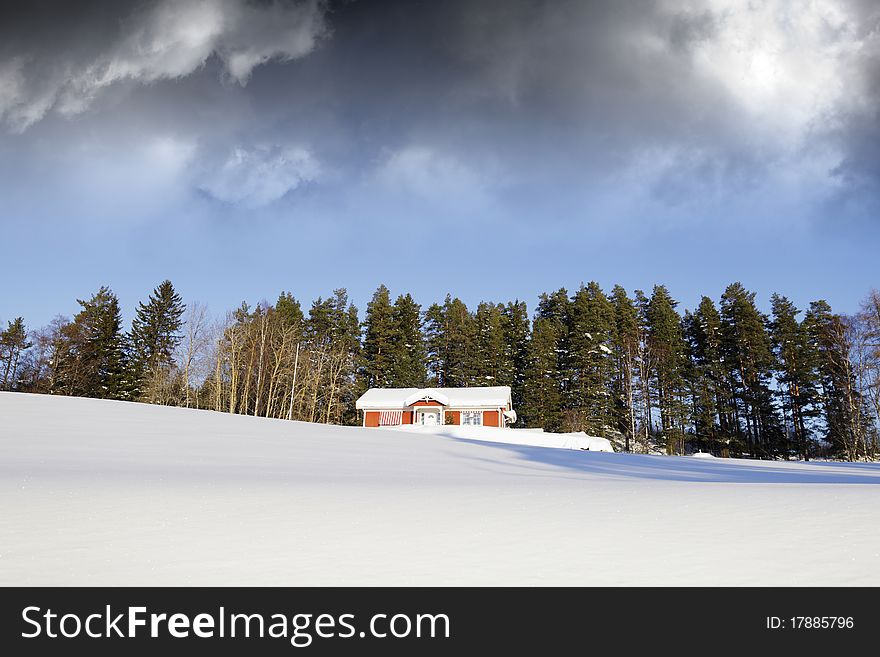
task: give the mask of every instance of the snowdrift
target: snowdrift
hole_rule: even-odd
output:
[[[410,433],[444,436],[461,440],[466,440],[550,448],[604,452],[613,452],[614,450],[609,440],[599,437],[590,436],[583,432],[571,433],[549,433],[539,429],[518,429],[475,426],[464,426],[452,425],[438,426],[401,425],[392,427],[383,427],[384,430],[404,431]]]

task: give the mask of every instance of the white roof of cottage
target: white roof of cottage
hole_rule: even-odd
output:
[[[356,402],[356,408],[360,410],[389,410],[406,408],[421,400],[428,398],[450,408],[492,408],[505,407],[511,405],[511,390],[509,386],[494,386],[492,387],[441,388],[373,388],[364,393]]]

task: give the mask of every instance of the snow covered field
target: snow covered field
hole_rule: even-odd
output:
[[[427,433],[324,426],[118,402],[0,393],[0,585],[367,585],[534,585],[880,585],[880,464],[789,463],[644,456],[505,444]]]

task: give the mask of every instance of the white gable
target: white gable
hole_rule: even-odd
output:
[[[433,388],[426,389],[421,389],[408,396],[404,401],[404,405],[410,406],[419,401],[426,400],[432,400],[446,406],[450,405],[449,397],[439,389]]]
[[[492,408],[509,407],[511,398],[511,390],[509,386],[495,386],[491,387],[447,388],[376,388],[368,390],[356,401],[356,408],[360,410],[378,410],[403,409],[427,398],[450,408]]]

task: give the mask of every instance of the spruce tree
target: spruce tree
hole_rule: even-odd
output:
[[[502,306],[493,303],[483,302],[478,305],[474,318],[475,336],[475,342],[473,352],[473,385],[499,385],[511,379],[513,364],[508,358],[503,323]]]
[[[73,321],[62,329],[65,345],[58,350],[57,354],[60,359],[53,391],[70,395],[114,399],[126,399],[131,396],[127,383],[127,359],[125,339],[121,329],[122,323],[118,300],[109,287],[104,286],[89,300],[77,300],[83,309],[74,317]]]
[[[540,427],[547,431],[559,431],[562,423],[562,403],[558,372],[558,352],[560,325],[555,319],[548,317],[537,317],[534,321],[530,340],[528,345],[521,414],[525,425],[531,427]]]
[[[569,305],[566,357],[563,363],[567,373],[569,385],[566,403],[568,428],[575,431],[583,431],[597,435],[604,435],[615,431],[613,399],[611,389],[612,375],[614,364],[612,346],[615,327],[614,308],[597,283],[591,282],[586,286],[582,286],[573,297]]]
[[[181,329],[183,323],[182,318],[185,308],[181,298],[169,280],[165,280],[157,286],[149,296],[146,304],[142,302],[138,304],[129,339],[132,352],[132,384],[134,397],[146,397],[153,401],[157,399],[155,389],[167,375],[166,370],[173,366],[175,352],[182,338]]]
[[[275,310],[283,326],[287,328],[296,329],[301,333],[303,328],[304,316],[300,302],[289,292],[282,291],[275,305]]]
[[[381,284],[367,305],[365,319],[362,326],[363,330],[362,364],[360,374],[361,390],[390,387],[393,379],[398,345],[396,341],[394,317],[388,288]]]
[[[530,329],[530,325],[526,303],[516,300],[505,305],[502,310],[502,327],[505,345],[505,357],[507,362],[511,364],[512,368],[507,377],[502,379],[499,384],[511,386],[513,409],[518,409],[522,406]]]
[[[427,333],[428,355],[433,384],[444,387],[461,387],[470,385],[475,378],[473,365],[474,351],[474,343],[476,332],[474,318],[460,299],[447,295],[443,305],[434,304],[428,308],[425,319]]]
[[[552,373],[555,380],[555,389],[558,393],[558,398],[552,402],[558,407],[553,411],[558,422],[556,432],[562,429],[566,406],[566,400],[569,399],[572,382],[572,378],[569,368],[569,328],[571,324],[571,303],[566,288],[561,288],[553,293],[544,293],[539,296],[539,302],[536,309],[535,320],[542,319],[550,320],[553,328],[552,334],[556,341],[553,350],[556,360]],[[545,326],[542,333],[549,336],[550,332]]]
[[[463,301],[455,297],[444,311],[447,319],[446,329],[448,333],[447,339],[448,349],[447,355],[448,361],[446,367],[448,379],[448,385],[452,387],[464,387],[474,384],[476,376],[474,367],[476,328],[474,318]]]
[[[314,366],[319,375],[319,385],[314,389],[321,393],[310,402],[309,419],[319,422],[349,424],[356,422],[355,402],[360,393],[356,380],[357,365],[361,360],[361,328],[357,308],[348,301],[347,289],[341,288],[334,291],[333,296],[326,299],[319,298],[313,302],[305,328],[305,334],[315,360]]]
[[[445,305],[434,303],[425,311],[424,324],[427,358],[427,365],[429,376],[429,384],[436,387],[446,386],[447,378],[446,366],[447,362],[446,321]],[[447,294],[447,305],[452,298]]]
[[[395,302],[392,311],[394,331],[395,360],[392,366],[392,378],[391,385],[395,387],[425,387],[427,380],[426,362],[427,358],[425,344],[421,328],[421,307],[414,300],[410,294],[398,296]]]

